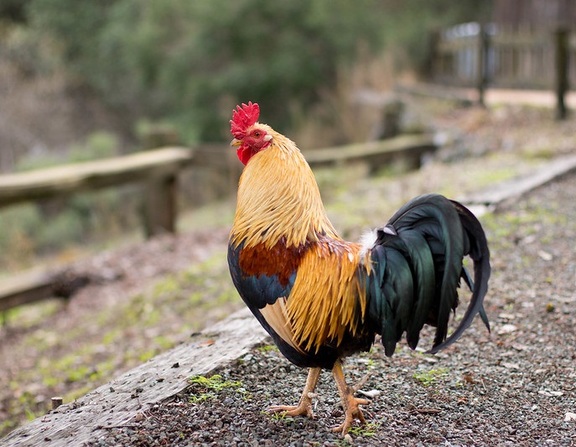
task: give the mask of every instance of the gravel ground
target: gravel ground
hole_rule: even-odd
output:
[[[372,403],[364,408],[369,423],[363,427],[354,427],[345,439],[329,431],[331,427],[341,422],[343,415],[330,374],[324,372],[317,392],[316,419],[282,417],[265,412],[269,405],[297,403],[307,372],[291,365],[270,345],[257,346],[250,354],[216,371],[208,378],[193,378],[188,390],[136,416],[128,425],[109,429],[107,437],[92,441],[89,446],[199,446],[231,445],[243,446],[308,445],[497,446],[576,446],[576,334],[574,329],[576,272],[576,175],[571,175],[535,191],[509,208],[484,217],[493,256],[493,274],[486,307],[492,323],[492,334],[488,334],[478,320],[457,344],[435,356],[411,351],[402,344],[392,359],[386,359],[378,343],[371,352],[348,359],[346,369],[350,383],[361,380],[368,372],[369,377],[362,390],[372,396]],[[427,348],[432,338],[424,336],[422,346]]]
[[[346,367],[351,382],[371,373],[362,390],[375,391],[372,404],[364,411],[371,425],[350,432],[354,445],[575,445],[576,421],[563,421],[571,413],[576,413],[573,327],[576,278],[574,176],[538,190],[511,208],[483,218],[492,248],[494,272],[487,306],[494,330],[490,337],[478,322],[454,347],[434,357],[403,348],[390,360],[385,358],[377,345],[370,354],[349,359]],[[95,273],[95,281],[79,292],[69,303],[49,302],[18,311],[0,330],[0,431],[2,435],[32,415],[42,415],[51,395],[63,395],[66,403],[138,364],[153,354],[189,339],[189,335],[243,305],[239,299],[223,304],[218,301],[230,284],[224,263],[227,229],[203,229],[108,252],[74,265],[77,270]],[[385,176],[361,181],[346,170],[321,179],[331,220],[346,238],[355,239],[362,230],[374,225],[374,216],[389,216],[403,202],[424,191],[435,191],[458,198],[516,175],[525,175],[551,158],[573,152],[576,121],[552,122],[548,111],[533,108],[501,107],[492,109],[441,107],[432,107],[435,128],[447,131],[452,142],[438,157],[454,163],[429,163],[420,171],[387,180]],[[190,391],[137,416],[129,425],[109,430],[109,436],[90,445],[347,445],[347,441],[329,432],[330,427],[341,422],[342,415],[330,374],[324,373],[314,420],[273,417],[264,411],[268,405],[297,403],[307,372],[293,367],[274,350],[265,345],[236,363],[214,372],[223,378],[191,385]],[[207,215],[193,214],[194,229],[212,227],[232,210],[232,205],[226,204]]]
[[[211,276],[228,274],[225,265],[204,267],[208,272],[198,267],[218,254],[218,260],[225,256],[224,249],[229,231],[224,229],[161,236],[149,241],[107,251],[72,264],[69,269],[70,275],[90,275],[91,281],[68,302],[55,299],[21,308],[0,327],[0,436],[35,416],[40,416],[50,409],[50,396],[62,396],[65,402],[70,402],[125,371],[140,365],[149,357],[190,339],[190,334],[217,322],[242,305],[239,298],[233,303],[218,303],[217,298],[224,288]],[[191,301],[194,293],[201,298]]]

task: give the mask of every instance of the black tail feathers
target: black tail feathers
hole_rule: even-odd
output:
[[[372,268],[367,280],[369,307],[368,317],[378,333],[381,333],[386,355],[391,356],[404,331],[409,347],[415,348],[419,340],[419,333],[425,323],[437,327],[431,354],[454,343],[470,325],[477,313],[489,329],[488,319],[483,307],[483,301],[487,291],[490,273],[489,252],[485,235],[480,223],[470,211],[458,202],[451,201],[442,196],[433,194],[417,197],[401,208],[390,220],[385,228],[378,231],[378,238],[371,252]],[[471,300],[461,321],[452,334],[447,338],[449,317],[458,304],[458,288],[461,277],[472,291]],[[474,279],[470,278],[463,265],[464,256],[470,256],[474,265]]]

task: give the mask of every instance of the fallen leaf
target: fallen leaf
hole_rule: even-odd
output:
[[[520,369],[520,368],[519,364],[515,363],[505,362],[501,362],[501,364],[499,364],[505,368],[510,369]]]
[[[515,343],[511,345],[513,349],[514,349],[518,351],[524,351],[529,349],[528,346],[519,343]]]
[[[538,394],[541,395],[548,397],[558,397],[563,396],[564,393],[560,391],[554,391],[540,390],[539,389]]]
[[[371,398],[371,399],[381,394],[381,392],[380,390],[372,389],[374,390],[365,391],[361,390],[357,390],[357,393],[369,398]]]
[[[438,361],[438,359],[429,356],[425,356],[424,358],[423,356],[423,360],[429,363],[437,363]]]
[[[576,421],[576,413],[570,412],[566,412],[564,420],[565,422]]]
[[[134,422],[140,422],[146,419],[146,417],[142,412],[138,412],[133,418]]]
[[[514,332],[517,330],[517,326],[516,326],[512,324],[505,324],[501,326],[497,333],[500,335],[507,334]]]
[[[419,408],[414,406],[415,405],[410,405],[409,408],[409,412],[412,414],[437,414],[441,412],[441,410],[436,408],[424,407]]]
[[[541,250],[538,251],[538,256],[545,261],[550,261],[553,259],[553,255],[545,251]]]

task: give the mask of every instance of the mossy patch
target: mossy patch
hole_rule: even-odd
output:
[[[422,385],[426,387],[430,386],[436,383],[440,380],[448,375],[448,368],[434,368],[429,370],[417,372],[413,373],[413,378],[417,381]]]

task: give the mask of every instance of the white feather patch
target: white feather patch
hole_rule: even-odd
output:
[[[361,246],[359,255],[361,260],[364,259],[365,255],[372,249],[376,242],[377,238],[377,229],[372,229],[374,230],[369,230],[363,233],[361,237],[359,242]]]
[[[397,236],[397,233],[395,229],[390,225],[386,225],[383,229],[384,233],[392,235]]]

